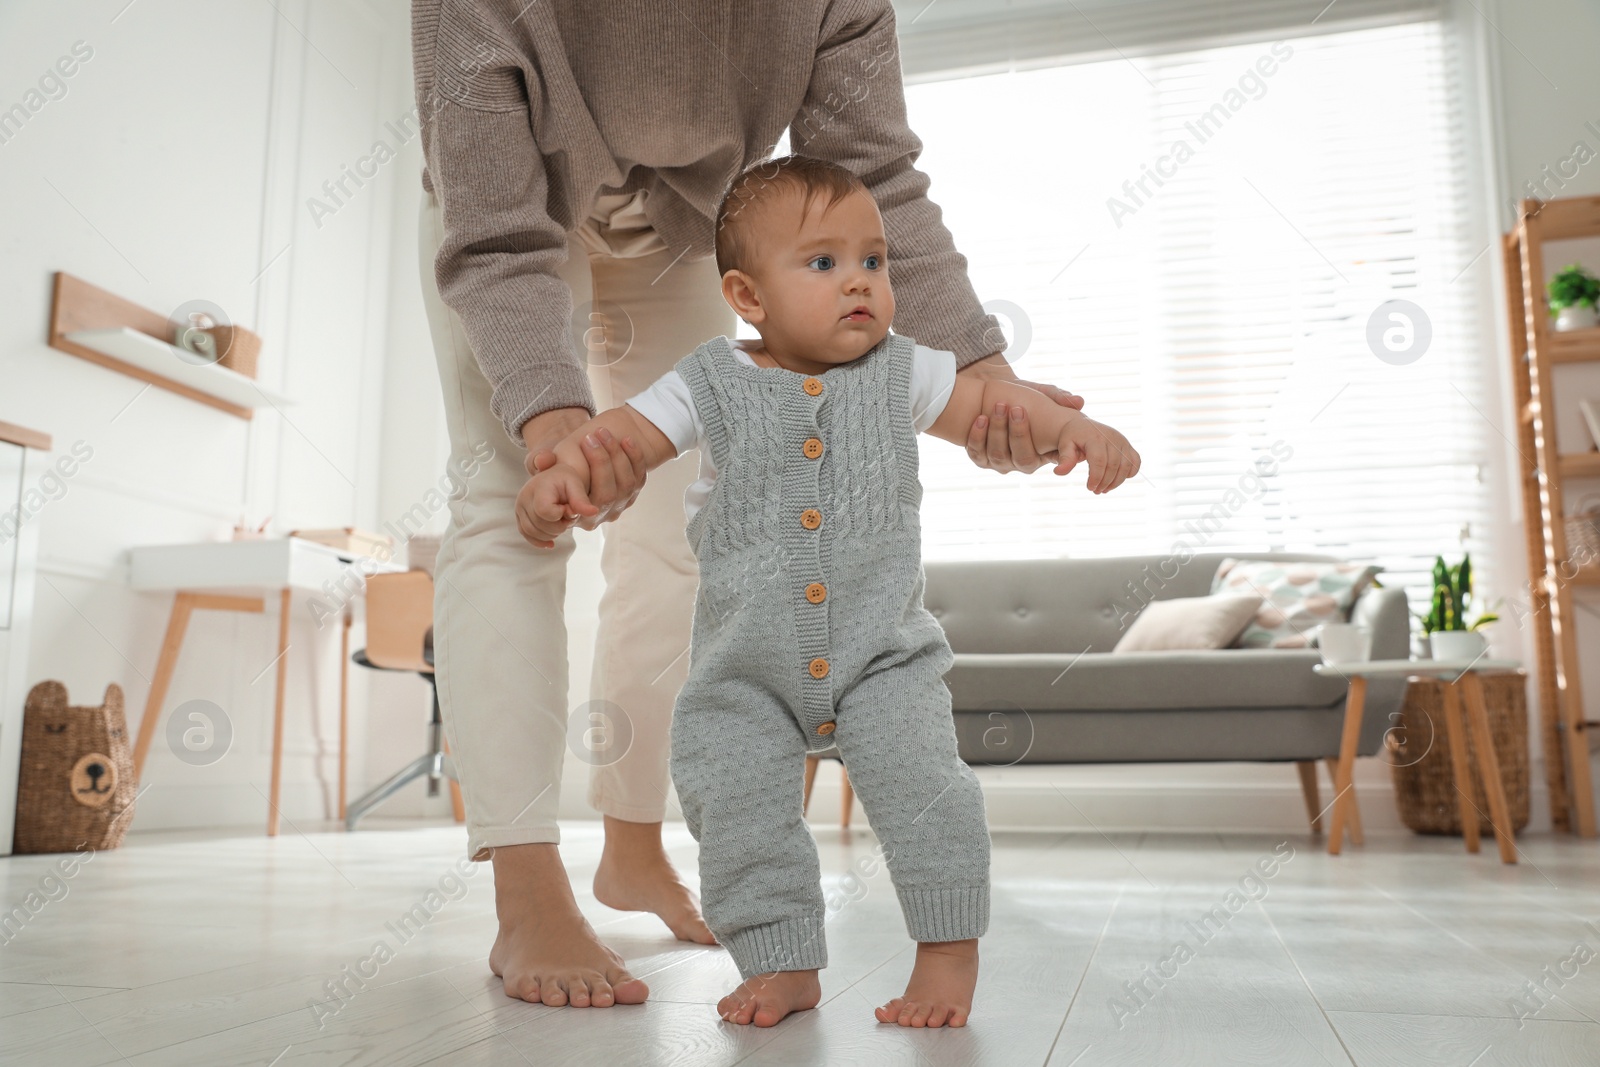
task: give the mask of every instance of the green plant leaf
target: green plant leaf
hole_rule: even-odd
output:
[[[1580,265],[1572,263],[1553,277],[1547,287],[1549,309],[1552,314],[1569,307],[1582,306],[1595,307],[1600,299],[1600,280]]]

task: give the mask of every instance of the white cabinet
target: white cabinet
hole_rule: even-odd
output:
[[[25,521],[22,504],[25,489],[35,485],[47,458],[46,453],[0,437],[0,855],[9,855],[12,851],[20,757],[21,734],[27,690],[28,631],[32,616],[35,565],[38,537],[38,521]]]

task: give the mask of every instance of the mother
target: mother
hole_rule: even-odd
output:
[[[982,309],[916,160],[923,145],[907,126],[893,13],[889,0],[791,0],[782,4],[705,0],[413,0],[414,77],[426,162],[420,244],[422,285],[444,393],[452,460],[469,462],[487,441],[495,450],[452,509],[436,570],[435,643],[443,716],[465,796],[471,858],[492,859],[499,930],[489,961],[508,995],[560,1007],[642,1002],[648,992],[580,914],[558,852],[557,804],[568,729],[568,652],[563,606],[572,533],[540,552],[521,539],[513,504],[529,473],[554,461],[546,449],[595,412],[631,397],[710,336],[735,333],[735,317],[722,298],[713,257],[713,216],[730,178],[771,154],[787,129],[793,151],[834,160],[861,175],[882,209],[898,305],[896,331],[955,353],[962,374],[1012,378],[997,320]],[[597,899],[614,908],[655,912],[683,940],[712,943],[693,896],[660,844],[668,788],[667,735],[674,698],[684,679],[697,565],[684,535],[682,494],[698,473],[692,454],[659,468],[645,485],[636,448],[608,439],[589,449],[598,514],[580,523],[590,530],[607,521],[591,703],[572,716],[581,729],[594,722],[631,738],[618,758],[593,759],[588,802],[604,816],[604,850],[592,884]],[[976,464],[1002,471],[1038,468],[1022,408],[976,419],[966,448]],[[1053,386],[1029,383],[1071,407],[1083,400]]]

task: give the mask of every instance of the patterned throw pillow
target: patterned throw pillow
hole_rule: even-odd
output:
[[[1348,621],[1354,602],[1382,568],[1376,565],[1347,562],[1281,561],[1226,558],[1220,562],[1212,583],[1212,592],[1255,593],[1264,598],[1256,616],[1233,643],[1234,648],[1308,648],[1315,629],[1323,623]]]

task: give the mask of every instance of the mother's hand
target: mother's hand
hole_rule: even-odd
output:
[[[977,466],[1003,473],[1015,470],[1029,473],[1048,463],[1055,462],[1056,452],[1039,453],[1035,450],[1026,409],[1020,405],[997,403],[992,412],[981,413],[973,422],[966,444],[968,455]],[[1003,378],[1041,392],[1063,406],[1081,410],[1085,404],[1083,397],[1047,383],[1038,383],[1017,378],[1002,355],[997,354],[963,367],[959,373],[979,378]]]
[[[618,441],[609,430],[602,428],[594,433],[600,444],[592,445],[586,441],[580,446],[589,466],[590,480],[589,499],[599,510],[597,514],[576,516],[572,525],[591,530],[606,522],[615,520],[636,500],[645,483],[647,466],[642,450],[630,437],[626,443]],[[574,430],[590,420],[584,408],[560,408],[545,412],[524,423],[521,434],[527,447],[525,466],[530,478],[558,462],[553,448]]]

